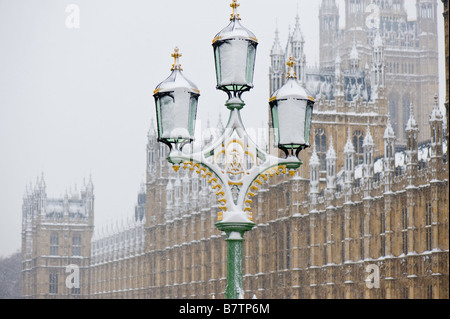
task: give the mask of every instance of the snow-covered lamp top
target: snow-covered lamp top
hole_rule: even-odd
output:
[[[217,88],[226,92],[230,97],[231,93],[240,96],[242,92],[250,90],[253,86],[253,77],[256,53],[256,49],[258,41],[253,33],[241,25],[239,14],[237,14],[237,7],[240,5],[234,0],[230,5],[233,9],[229,24],[215,36],[212,42],[214,53],[216,66]]]
[[[154,91],[154,95],[159,93],[170,92],[176,89],[182,88],[186,89],[190,93],[200,94],[200,92],[195,84],[186,78],[182,73],[183,69],[182,70],[181,65],[179,62],[179,58],[183,55],[179,51],[179,47],[175,47],[174,51],[171,55],[174,59],[174,63],[171,69],[172,73],[168,77],[157,86]]]

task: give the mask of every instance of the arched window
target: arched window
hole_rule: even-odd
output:
[[[82,245],[81,236],[80,234],[74,234],[72,237],[72,256],[81,256],[81,249]]]
[[[52,233],[50,236],[50,254],[51,256],[55,256],[59,255],[59,237],[57,233]]]
[[[364,138],[362,132],[359,130],[355,130],[353,133],[353,144],[355,151],[355,165],[358,165],[363,163],[364,159],[363,142]]]
[[[316,152],[320,162],[320,171],[326,171],[326,162],[327,142],[327,137],[325,132],[323,128],[319,128],[316,130],[315,137]]]
[[[290,205],[290,194],[288,191],[286,194],[286,207],[289,207]]]

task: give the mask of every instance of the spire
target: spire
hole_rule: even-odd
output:
[[[317,154],[315,141],[313,144],[313,150],[312,154],[310,158],[309,165],[311,167],[315,166],[319,166],[320,164],[319,158]]]
[[[328,159],[335,159],[337,158],[336,153],[333,146],[333,142],[332,135],[330,137],[330,143],[329,148],[327,152],[326,157]]]
[[[375,35],[374,42],[374,49],[377,49],[383,46],[383,41],[381,37],[379,32],[379,28],[377,28],[376,37]]]
[[[297,13],[295,18],[296,22],[295,21],[294,30],[291,39],[292,42],[304,42],[304,41],[300,26],[300,18],[298,12],[298,6],[297,8]]]
[[[373,139],[371,135],[370,126],[368,122],[367,126],[367,130],[366,135],[364,138],[363,143],[363,147],[366,146],[373,146],[374,144],[374,143]]]
[[[347,141],[344,147],[344,154],[350,154],[355,153],[355,151],[351,138],[351,131],[349,126],[348,130],[348,134]]]
[[[219,111],[218,119],[217,128],[219,136],[224,132],[224,126],[223,126],[221,113]]]
[[[333,140],[332,135],[330,135],[330,139],[329,148],[326,155],[326,181],[327,179],[326,192],[327,206],[328,206],[332,205],[331,201],[334,197],[335,190],[336,188],[336,162],[337,158],[336,153],[333,146]]]
[[[434,104],[433,109],[430,116],[430,122],[435,121],[442,121],[443,119],[443,115],[439,107],[439,102],[438,95],[439,94],[435,93],[434,98]]]
[[[91,193],[93,193],[94,185],[93,187],[92,177],[90,173],[89,180],[89,181],[86,187],[86,190]]]
[[[388,113],[387,117],[387,121],[386,128],[384,132],[384,139],[388,139],[395,138],[395,133],[393,129],[391,124],[390,113]]]
[[[44,191],[45,193],[46,185],[44,179],[44,174],[42,171],[41,176],[41,178],[39,184],[40,191],[43,193]]]
[[[406,127],[406,131],[418,130],[418,126],[415,119],[414,114],[414,110],[413,105],[414,104],[410,103],[410,114]]]
[[[273,45],[271,51],[271,55],[283,55],[283,51],[280,43],[279,36],[278,26],[276,26],[275,35],[275,37]]]
[[[353,70],[357,70],[359,67],[359,54],[356,45],[356,40],[354,35],[353,37],[353,42],[351,51],[349,55],[351,68]]]
[[[148,136],[149,140],[154,140],[154,139],[156,136],[156,128],[154,118],[151,119],[150,127],[148,132]]]

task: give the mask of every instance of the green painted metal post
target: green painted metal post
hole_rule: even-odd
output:
[[[218,229],[226,232],[227,238],[226,240],[227,244],[227,284],[225,292],[225,299],[239,299],[242,293],[243,297],[244,291],[242,284],[242,269],[243,251],[244,233],[252,229],[255,224],[239,223],[217,223],[216,225]]]
[[[242,290],[242,249],[244,239],[234,239],[226,238],[227,246],[227,284],[225,294],[226,299],[238,299],[240,294]]]

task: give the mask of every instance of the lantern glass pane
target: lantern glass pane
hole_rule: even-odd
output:
[[[256,48],[253,44],[249,44],[248,46],[247,63],[247,67],[246,78],[247,84],[252,85],[253,81],[253,79],[255,60]]]
[[[277,146],[279,141],[278,118],[277,108],[276,104],[274,105],[273,105],[271,109],[272,119],[272,125],[274,137],[274,141]]]
[[[220,54],[219,46],[218,46],[214,48],[215,60],[216,68],[216,72],[217,82],[219,86],[222,81],[221,72]]]
[[[198,100],[198,96],[191,94],[190,101],[190,105],[189,124],[189,132],[191,136],[194,136],[195,122],[197,110]]]
[[[311,118],[312,112],[312,104],[311,102],[307,102],[306,116],[305,125],[305,136],[304,134],[306,144],[310,145],[309,144],[310,130],[311,126],[312,116]]]
[[[219,45],[220,69],[220,82],[218,82],[218,86],[224,86],[232,84],[237,85],[246,85],[247,83],[246,77],[247,71],[247,64],[248,42],[244,40],[234,39],[224,41],[224,42]]]
[[[286,146],[293,146],[305,144],[305,126],[306,112],[307,100],[302,100],[294,99],[288,98],[290,99],[282,100],[278,101],[278,114],[279,136],[279,144]]]
[[[190,100],[191,95],[183,89],[176,89],[173,93],[165,94],[160,97],[160,104],[162,133],[160,137],[164,139],[171,140],[190,139],[189,128]]]

